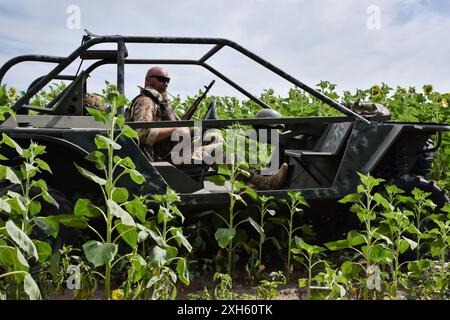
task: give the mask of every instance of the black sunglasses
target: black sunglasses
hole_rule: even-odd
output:
[[[160,82],[169,84],[168,83],[170,82],[170,78],[164,76],[158,75],[152,75],[154,76],[150,76],[155,78]]]

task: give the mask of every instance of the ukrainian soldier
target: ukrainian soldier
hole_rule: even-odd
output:
[[[169,102],[167,90],[170,79],[168,72],[164,69],[160,67],[153,67],[148,70],[145,79],[145,87],[141,89],[141,94],[132,101],[130,119],[132,121],[175,121],[179,119]],[[190,137],[191,133],[190,129],[186,127],[173,127],[171,128],[143,128],[137,129],[140,141],[146,150],[154,160],[163,160],[170,161],[171,152],[176,143],[170,139],[173,134],[185,137]],[[287,164],[283,164],[272,176],[261,176],[255,173],[249,179],[248,183],[253,185],[259,189],[275,189],[280,187],[286,178],[287,168]],[[220,134],[215,136],[212,143],[195,148],[188,154],[189,160],[202,159],[207,158],[213,150],[216,152],[218,146],[222,147],[223,139]]]

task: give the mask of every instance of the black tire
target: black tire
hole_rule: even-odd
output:
[[[410,195],[413,189],[417,188],[423,191],[431,193],[429,197],[437,206],[435,212],[442,208],[445,204],[450,202],[450,201],[445,191],[439,188],[435,182],[427,179],[422,176],[416,175],[406,174],[388,181],[388,184],[395,185],[401,189],[405,191],[406,195]]]
[[[417,176],[408,174],[397,178],[391,179],[388,183],[396,186],[405,191],[405,195],[410,196],[413,189],[417,188],[425,192],[432,193],[429,197],[437,206],[434,210],[429,210],[427,214],[438,213],[443,206],[447,203],[449,203],[449,199],[445,191],[439,188],[436,183],[421,176]],[[409,250],[401,255],[401,261],[411,261],[417,259],[416,252]],[[428,219],[423,222],[421,226],[421,231],[429,230],[433,228],[435,223]],[[420,257],[429,257],[429,247],[423,241],[420,250]]]
[[[423,151],[418,154],[416,161],[412,170],[415,174],[422,176],[426,176],[431,172],[432,164],[436,156],[437,152],[437,151],[432,149],[436,146],[433,140],[434,139],[428,138],[423,148]],[[433,150],[431,151],[425,151],[427,150]]]

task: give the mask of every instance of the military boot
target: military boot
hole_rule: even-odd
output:
[[[272,190],[279,189],[284,182],[285,181],[288,169],[288,165],[285,163],[283,163],[280,168],[271,175],[264,176],[255,173],[248,179],[248,184],[252,185],[255,189],[262,190]]]

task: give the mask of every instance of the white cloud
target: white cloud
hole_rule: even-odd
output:
[[[32,53],[54,55],[67,55],[79,45],[84,27],[97,34],[114,34],[156,36],[219,37],[233,40],[307,84],[313,86],[321,80],[329,80],[337,84],[339,89],[353,91],[357,88],[365,88],[383,81],[390,85],[415,86],[431,83],[440,91],[450,92],[448,71],[450,64],[450,42],[444,40],[450,27],[449,6],[444,1],[396,0],[378,0],[304,1],[299,0],[271,1],[258,0],[240,1],[217,0],[213,1],[177,0],[162,2],[126,1],[52,1],[46,0],[37,2],[5,0],[0,5],[0,64],[16,55]],[[277,79],[229,50],[225,50],[217,58],[212,59],[219,68],[246,88],[258,95],[261,89],[272,87],[282,93],[289,84]],[[193,95],[205,84],[216,77],[198,68],[169,66],[172,77],[171,92]],[[208,48],[189,50],[185,47],[173,46],[163,49],[159,45],[154,49],[129,45],[132,57],[155,57],[158,52],[161,57],[200,57]],[[49,69],[49,65],[38,67],[33,64],[24,64],[15,73],[8,74],[5,80],[11,85],[24,88],[35,77]],[[127,66],[127,94],[130,98],[137,93],[136,85],[141,85],[147,67]],[[65,26],[68,15],[65,11],[69,5],[78,5],[81,10],[81,30],[70,30]],[[367,30],[366,23],[368,16],[366,10],[369,5],[379,6],[381,11],[381,30]],[[102,67],[94,76],[115,81],[114,69],[110,67]],[[224,94],[235,95],[235,90],[218,82],[210,94]],[[90,86],[89,90],[98,91],[102,87],[101,80]]]

